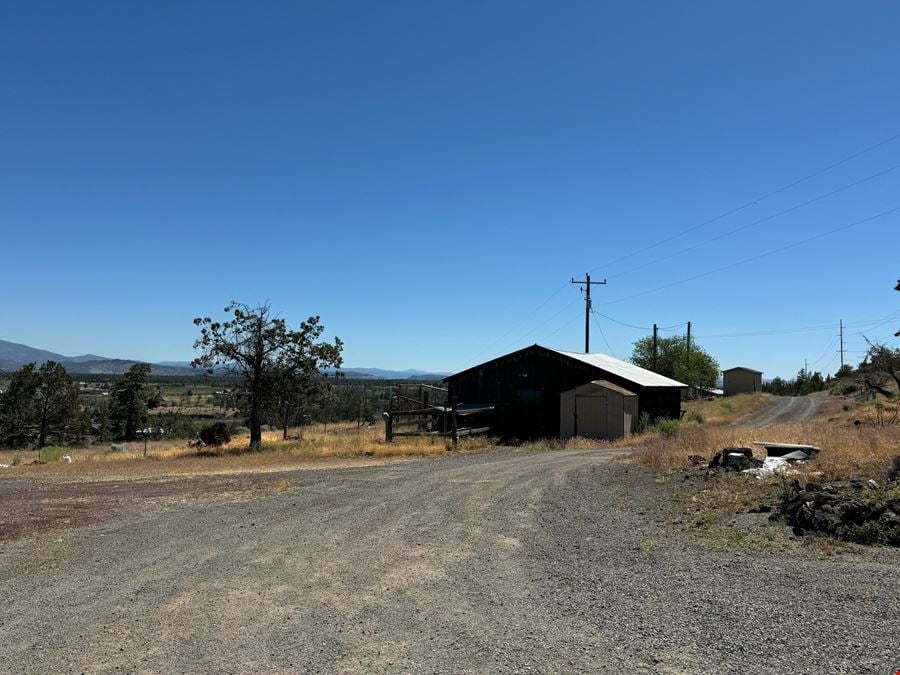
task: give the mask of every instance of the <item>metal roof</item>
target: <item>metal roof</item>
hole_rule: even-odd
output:
[[[722,371],[723,373],[728,372],[739,370],[760,374],[764,372],[747,367],[737,366],[738,367],[733,367]]]
[[[618,376],[644,387],[687,387],[687,385],[631,363],[620,360],[602,353],[582,353],[568,352],[538,345],[548,350],[582,362]]]

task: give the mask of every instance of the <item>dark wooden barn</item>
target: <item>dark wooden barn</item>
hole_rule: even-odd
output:
[[[646,414],[651,418],[680,418],[682,392],[686,385],[635,365],[600,353],[587,354],[559,351],[536,344],[494,359],[445,378],[451,395],[461,404],[489,404],[495,407],[491,427],[492,433],[505,438],[529,439],[558,437],[560,433],[560,394],[591,381],[604,380],[638,395],[638,415]]]

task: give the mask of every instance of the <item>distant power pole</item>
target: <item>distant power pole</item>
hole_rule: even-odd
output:
[[[690,378],[690,363],[691,341],[691,330],[692,326],[691,321],[687,321],[687,373]]]
[[[842,371],[844,367],[844,348],[843,327],[842,320],[840,320],[840,330],[839,334],[840,342],[840,350],[839,348],[840,356],[840,365]]]
[[[652,350],[652,366],[654,371],[657,371],[658,351],[658,328],[656,322],[653,325]]]
[[[585,353],[590,353],[589,344],[590,320],[591,304],[591,285],[607,285],[606,278],[602,281],[591,281],[590,275],[586,273],[584,281],[576,281],[573,277],[569,283],[582,285],[582,290],[585,294]]]

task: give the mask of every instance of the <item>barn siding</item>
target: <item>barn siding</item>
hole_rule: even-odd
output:
[[[654,389],[643,388],[624,378],[587,364],[535,345],[445,378],[460,403],[489,403],[495,406],[492,428],[494,433],[507,438],[530,439],[546,437],[558,437],[560,426],[560,393],[593,380],[605,380],[639,394],[639,415],[646,411],[651,418],[666,417],[677,419],[680,414],[681,389],[672,387]]]

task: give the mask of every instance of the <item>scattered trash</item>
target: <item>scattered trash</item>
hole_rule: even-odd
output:
[[[867,486],[872,489],[877,489],[880,487],[879,486],[878,482],[873,479],[869,479],[867,482]]]
[[[8,468],[11,466],[8,464],[0,464],[0,468]]]
[[[695,465],[705,465],[708,463],[704,457],[697,455],[691,455],[688,457],[688,461]]]
[[[65,463],[71,463],[72,461],[72,457],[67,454],[62,456],[62,461]]]
[[[745,470],[744,473],[752,474],[760,479],[775,475],[788,475],[797,473],[797,470],[792,468],[789,461],[783,457],[767,457],[763,462],[761,466],[757,468]]]
[[[783,443],[760,441],[753,441],[753,444],[761,446],[765,448],[768,457],[782,457],[798,451],[805,453],[808,459],[813,457],[819,453],[821,449],[815,446],[804,444]]]

